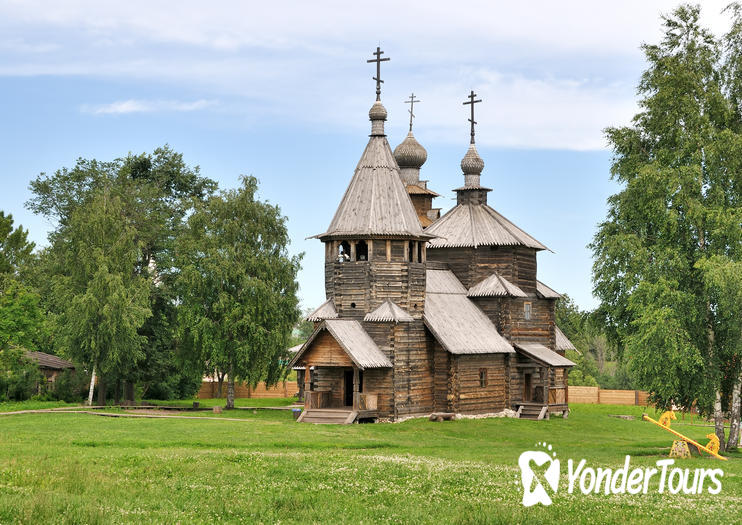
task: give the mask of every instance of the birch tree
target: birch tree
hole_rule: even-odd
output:
[[[291,330],[299,317],[296,276],[300,266],[300,256],[290,256],[287,251],[289,240],[285,219],[277,207],[256,199],[257,179],[243,176],[241,188],[224,192],[197,206],[195,212],[189,217],[186,231],[179,238],[177,248],[179,307],[180,340],[192,347],[195,357],[207,368],[227,371],[227,408],[234,408],[235,381],[243,381],[254,387],[260,381],[273,385],[284,375]]]
[[[742,142],[739,99],[724,72],[731,53],[738,53],[742,46],[730,46],[730,34],[718,39],[699,24],[700,7],[684,5],[664,19],[664,37],[659,44],[642,46],[648,65],[638,87],[640,109],[631,126],[607,129],[607,138],[614,151],[611,174],[623,186],[620,192],[608,198],[608,218],[600,225],[593,242],[595,294],[602,300],[599,310],[605,317],[613,338],[623,349],[634,373],[661,408],[676,405],[688,408],[695,403],[702,412],[714,414],[716,433],[724,449],[724,409],[734,383],[726,376],[739,374],[739,344],[731,341],[741,321],[726,298],[729,292],[722,268],[731,268],[742,259]]]

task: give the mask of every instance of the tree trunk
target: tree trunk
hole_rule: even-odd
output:
[[[732,399],[732,403],[730,417],[730,428],[729,437],[726,448],[727,451],[733,450],[737,450],[740,440],[740,426],[742,386],[742,372],[741,370],[733,386]]]
[[[97,402],[99,406],[106,406],[106,385],[101,375],[98,382],[98,391]]]
[[[120,405],[121,397],[121,381],[119,377],[116,381],[115,388],[114,401],[115,399],[115,405]]]
[[[217,377],[218,381],[217,392],[217,398],[221,398],[222,397],[223,389],[223,384],[226,373],[217,371]]]
[[[89,389],[87,404],[88,406],[92,406],[92,402],[95,382],[96,374],[96,364],[94,364],[91,375],[91,379]]]
[[[135,403],[134,383],[129,381],[124,382],[125,392],[125,400],[126,404],[130,405],[134,405]]]
[[[233,366],[234,365],[230,364],[228,376],[227,400],[226,407],[228,409],[234,409],[234,397],[235,393],[234,386],[234,381]]]
[[[722,452],[726,450],[725,443],[724,415],[722,411],[721,393],[717,388],[714,406],[714,417],[715,433],[719,440],[719,451]]]

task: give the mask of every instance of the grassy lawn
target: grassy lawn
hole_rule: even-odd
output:
[[[417,419],[398,424],[317,426],[294,423],[290,411],[229,411],[224,417],[239,417],[245,421],[107,418],[81,414],[35,414],[0,417],[0,522],[108,523],[123,522],[209,523],[219,521],[256,523],[291,522],[538,523],[732,523],[742,514],[742,454],[733,455],[727,463],[703,457],[679,461],[682,468],[724,468],[723,489],[719,495],[651,494],[630,496],[566,494],[566,458],[585,459],[594,467],[621,467],[626,454],[632,455],[632,466],[651,466],[666,456],[673,437],[650,423],[612,418],[609,414],[642,415],[642,407],[574,405],[570,418],[538,422],[506,419],[471,420],[437,423]],[[522,507],[517,463],[520,453],[544,441],[552,444],[563,464],[560,488],[551,506]],[[673,421],[675,429],[703,443],[711,428]]]

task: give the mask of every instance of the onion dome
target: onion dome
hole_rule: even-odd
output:
[[[423,146],[416,140],[411,130],[404,140],[394,149],[394,156],[400,168],[413,168],[420,169],[427,159],[427,152]]]
[[[371,135],[385,135],[384,128],[384,122],[387,118],[387,111],[381,102],[377,99],[369,111],[369,118],[372,123],[372,128]]]
[[[484,166],[484,162],[479,155],[474,144],[471,144],[467,152],[461,162],[461,168],[465,176],[466,175],[475,175],[479,176],[483,170]]]

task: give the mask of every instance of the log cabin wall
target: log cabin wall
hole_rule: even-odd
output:
[[[394,351],[395,355],[393,381],[396,417],[400,417],[424,414],[432,412],[434,408],[433,381],[433,357],[428,348],[426,337],[426,329],[422,320],[396,324],[394,328]]]
[[[413,242],[412,257],[414,261],[410,262],[410,249],[408,241],[390,240],[387,252],[387,240],[382,239],[369,240],[370,261],[349,261],[339,262],[334,258],[327,258],[325,265],[325,284],[327,297],[334,299],[335,307],[339,317],[353,319],[361,321],[366,314],[372,311],[388,299],[402,308],[415,318],[422,318],[424,310],[425,286],[425,262],[418,262],[419,255],[425,256],[424,249],[417,250],[417,243]],[[326,252],[334,255],[334,248]],[[388,252],[391,260],[387,261]]]
[[[514,342],[533,342],[542,344],[553,350],[555,342],[554,317],[554,301],[531,297],[527,298],[510,298],[511,307],[510,318],[510,339]],[[525,303],[531,303],[531,320],[525,320]]]
[[[518,259],[516,256],[516,247],[504,246],[481,246],[473,250],[473,255],[471,263],[471,283],[467,288],[472,286],[491,276],[495,272],[512,283],[518,285],[516,278],[518,271]],[[535,279],[532,286],[535,290]]]
[[[448,397],[451,391],[450,382],[452,378],[450,373],[451,369],[451,359],[450,355],[434,337],[427,331],[430,348],[433,354],[434,394],[434,407],[435,411],[444,412],[448,412],[452,411],[453,400]]]
[[[393,379],[393,369],[383,368],[385,369],[367,369],[363,371],[363,385],[362,392],[366,393],[377,394],[378,398],[377,403],[378,416],[384,418],[394,418],[394,398],[392,389]]]
[[[389,418],[393,419],[395,414],[394,407],[395,398],[393,389],[395,368],[390,369],[368,369],[364,371],[364,379],[363,392],[378,394],[378,403],[379,417]],[[395,361],[394,334],[394,323],[386,322],[364,322],[363,327],[379,348],[394,364]]]
[[[537,258],[535,249],[521,246],[511,248],[513,254],[514,268],[511,282],[517,286],[528,295],[536,292],[537,269]]]
[[[508,397],[506,375],[506,359],[504,354],[482,354],[478,355],[459,355],[452,357],[457,361],[455,380],[457,386],[455,404],[459,413],[470,414],[499,412],[508,406],[507,401]],[[485,384],[483,387],[480,379],[480,371],[486,374]]]
[[[472,286],[470,272],[475,250],[472,248],[428,248],[427,255],[428,261],[433,261],[447,264],[449,268],[467,289]]]

